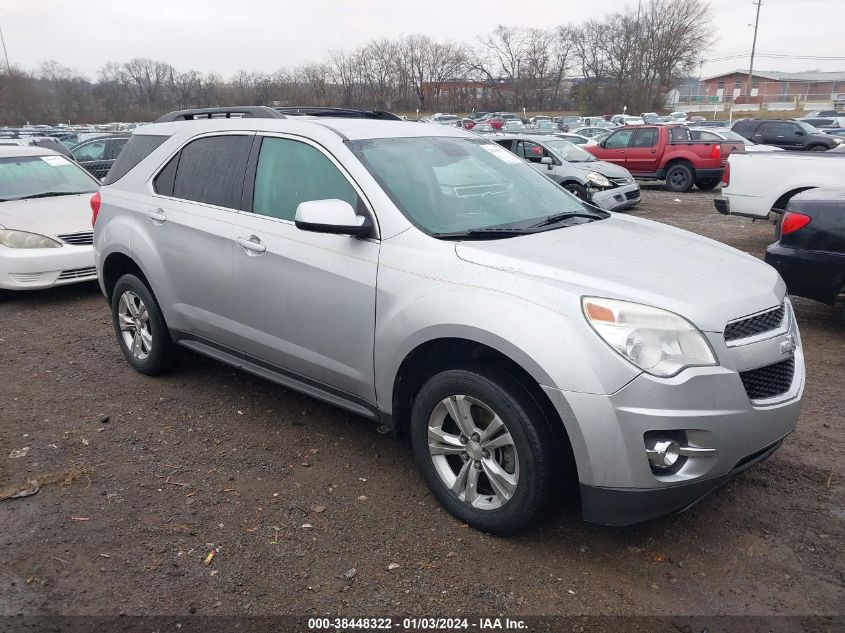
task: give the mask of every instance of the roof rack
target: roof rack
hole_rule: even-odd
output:
[[[272,108],[265,106],[240,106],[236,107],[217,107],[190,109],[170,112],[159,117],[155,123],[204,119],[231,118],[286,118],[284,114]]]
[[[284,115],[301,116],[329,117],[348,118],[361,118],[381,120],[394,120],[398,121],[402,120],[399,116],[388,111],[372,110],[364,110],[349,108],[310,106],[291,106],[287,107],[275,107],[274,110]]]

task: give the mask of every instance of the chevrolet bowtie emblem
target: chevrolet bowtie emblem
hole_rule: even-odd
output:
[[[780,354],[783,355],[791,352],[795,350],[795,343],[794,339],[792,335],[787,335],[784,340],[780,344]]]

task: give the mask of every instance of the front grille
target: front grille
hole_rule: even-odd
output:
[[[83,231],[74,233],[61,234],[57,236],[64,243],[72,245],[93,245],[93,231]]]
[[[61,272],[58,278],[60,280],[78,279],[79,278],[88,277],[96,275],[96,269],[93,265],[88,267],[85,267],[73,269],[69,269]]]
[[[636,199],[640,198],[640,191],[638,190],[634,190],[636,191],[632,191],[626,192],[625,197],[629,200]]]
[[[740,377],[750,400],[757,400],[771,398],[783,394],[790,388],[793,379],[795,363],[794,358],[789,359],[767,366],[752,370],[740,372]]]
[[[610,181],[617,185],[625,185],[630,184],[634,182],[633,178],[623,177],[619,177],[617,178],[609,178]]]
[[[785,312],[783,303],[781,306],[749,317],[728,323],[725,328],[724,337],[727,342],[746,338],[777,329],[783,323]]]

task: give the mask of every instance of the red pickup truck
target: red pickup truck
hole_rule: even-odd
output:
[[[581,146],[599,159],[625,167],[635,178],[647,180],[665,180],[667,189],[676,192],[688,192],[694,185],[703,190],[713,189],[720,181],[728,157],[735,144],[693,140],[689,130],[684,124],[673,125],[637,125],[618,128],[598,145]]]

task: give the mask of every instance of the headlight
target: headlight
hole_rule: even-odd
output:
[[[0,231],[0,244],[12,248],[53,248],[63,246],[59,242],[48,237],[33,233],[14,230],[4,229]]]
[[[610,181],[603,175],[596,172],[589,172],[586,177],[588,181],[600,187],[610,187],[611,185]]]
[[[661,377],[672,377],[688,367],[718,365],[717,361],[704,335],[690,322],[678,315],[661,309],[630,302],[602,298],[584,297],[582,301],[583,312],[588,322],[600,337],[617,352],[636,366],[653,375]]]
[[[833,140],[833,142],[838,145],[839,143],[840,145],[843,141],[843,139],[839,137],[835,137],[834,135]]]

